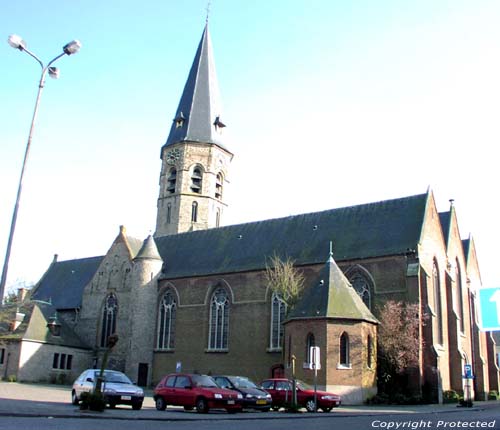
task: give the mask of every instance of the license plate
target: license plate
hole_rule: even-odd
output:
[[[261,405],[263,405],[267,403],[266,400],[258,400],[257,399],[256,404]]]
[[[124,400],[130,400],[133,398],[130,396],[121,396],[121,399]]]
[[[235,401],[233,400],[228,400],[227,403],[229,405],[234,405],[235,403]]]

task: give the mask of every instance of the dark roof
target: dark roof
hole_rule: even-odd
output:
[[[221,134],[217,131],[215,123],[225,126],[223,122],[220,97],[210,36],[207,25],[204,30],[177,109],[165,146],[169,146],[182,141],[190,141],[216,144],[224,148]],[[184,121],[182,126],[178,128],[176,118]]]
[[[451,211],[446,211],[448,212],[443,212],[439,213],[439,217],[444,237],[446,246],[448,246],[449,236],[451,224]]]
[[[77,259],[52,263],[45,274],[34,288],[31,298],[37,300],[48,302],[58,309],[73,309],[81,306],[82,296],[84,287],[89,283],[96,272],[103,258],[103,256],[89,258]]]
[[[151,235],[149,235],[144,242],[143,245],[135,257],[135,259],[152,259],[161,260],[161,258],[159,254],[154,240]]]
[[[373,315],[364,303],[337,265],[331,256],[328,260],[311,288],[307,289],[295,308],[290,313],[287,320],[298,319],[324,318],[335,319],[345,319],[378,323],[377,319]]]
[[[291,257],[297,265],[322,263],[329,248],[329,242],[333,240],[334,258],[338,261],[349,260],[404,253],[411,249],[415,249],[420,239],[428,194],[422,194],[403,198],[263,221],[210,229],[156,238],[157,247],[164,262],[164,278],[173,278],[197,276],[263,269],[266,265],[266,260],[276,253],[282,257]]]
[[[18,314],[23,317],[22,323],[14,331],[6,330],[0,330],[0,340],[27,340],[62,346],[90,349],[78,336],[69,325],[66,324],[61,318],[57,318],[60,328],[60,336],[53,336],[47,326],[48,323],[52,321],[57,314],[55,307],[47,304],[32,301],[27,303],[23,303],[20,308]]]

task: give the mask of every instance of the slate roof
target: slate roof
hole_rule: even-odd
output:
[[[222,136],[216,129],[214,124],[218,118],[223,122],[221,101],[217,79],[210,35],[206,24],[184,88],[166,143],[163,147],[184,141],[190,141],[216,144],[224,148]],[[184,118],[184,123],[182,127],[177,127],[176,118]]]
[[[335,319],[344,319],[373,322],[371,323],[378,323],[378,321],[368,309],[335,262],[331,256],[328,260],[311,288],[307,289],[297,305],[291,312],[287,320],[300,319],[322,318]]]
[[[56,313],[55,307],[42,303],[31,302],[22,306],[19,312],[24,313],[24,319],[17,329],[12,332],[7,332],[3,329],[0,335],[0,339],[7,340],[28,340],[56,345],[86,349],[90,349],[78,336],[69,325],[59,318],[57,319],[61,327],[61,331],[60,336],[53,336],[47,326]]]
[[[336,261],[366,258],[404,253],[411,249],[415,249],[420,239],[428,194],[419,195],[348,207],[257,222],[236,225],[155,238],[157,247],[164,262],[164,277],[169,279],[264,269],[266,265],[266,260],[276,253],[282,257],[290,257],[299,265],[322,263],[329,246],[329,241],[333,241],[334,257]]]
[[[449,211],[445,212],[439,213],[439,217],[443,233],[445,240],[446,246],[448,246],[449,236],[451,224],[451,211]]]
[[[57,262],[53,262],[34,289],[30,298],[51,303],[56,309],[72,309],[80,307],[84,288],[92,279],[104,257],[95,257]]]
[[[154,240],[150,234],[144,242],[143,245],[135,257],[135,259],[152,259],[161,260],[161,256],[159,254],[155,243]]]

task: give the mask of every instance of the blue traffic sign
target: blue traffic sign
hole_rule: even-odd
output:
[[[480,324],[481,330],[486,331],[495,331],[500,330],[500,288],[488,288],[479,290],[479,300],[480,310],[479,308]]]
[[[473,379],[472,369],[472,365],[468,364],[465,364],[464,367],[464,378],[469,379]]]

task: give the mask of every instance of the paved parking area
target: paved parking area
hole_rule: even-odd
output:
[[[253,420],[266,419],[279,419],[289,416],[299,419],[316,418],[325,418],[339,416],[392,414],[435,413],[457,410],[456,405],[379,406],[344,406],[334,409],[329,413],[320,413],[312,414],[305,412],[297,414],[289,414],[283,411],[277,412],[255,412],[251,411],[235,414],[228,414],[224,411],[212,411],[208,414],[199,414],[194,411],[185,411],[181,408],[175,407],[168,407],[166,411],[157,411],[152,396],[152,390],[146,390],[146,396],[141,411],[135,411],[127,406],[118,406],[114,409],[106,409],[104,413],[87,411],[82,411],[77,407],[71,404],[71,387],[66,386],[0,382],[0,416],[31,416],[85,418],[106,418],[130,420],[151,420],[172,421],[249,419]],[[474,405],[481,408],[497,405],[499,402],[479,402]]]

